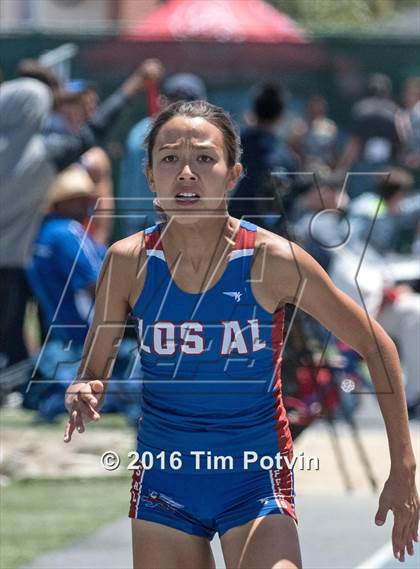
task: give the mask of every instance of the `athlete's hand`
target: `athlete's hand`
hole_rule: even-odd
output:
[[[65,399],[65,405],[69,413],[70,417],[65,429],[64,438],[64,442],[70,442],[73,433],[76,428],[79,433],[85,432],[85,422],[96,421],[100,419],[99,409],[104,397],[104,386],[102,382],[98,380],[94,380],[89,382],[84,382],[74,383],[69,386],[66,392]]]
[[[418,542],[418,530],[420,506],[418,493],[416,488],[414,474],[405,472],[399,473],[391,473],[385,484],[379,499],[379,507],[375,517],[375,524],[382,525],[385,523],[388,510],[392,511],[394,515],[394,524],[392,534],[392,543],[394,555],[401,562],[405,561],[405,548],[410,556],[414,554],[413,544],[413,540]]]

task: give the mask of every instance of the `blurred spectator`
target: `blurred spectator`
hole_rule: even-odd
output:
[[[53,72],[40,64],[37,60],[31,59],[24,59],[18,62],[17,75],[20,78],[30,78],[35,79],[46,85],[50,89],[53,94],[60,89],[60,85],[59,81]]]
[[[52,98],[51,90],[39,80],[22,78],[4,83],[0,91],[0,194],[2,205],[0,212],[0,366],[5,367],[26,358],[27,353],[23,338],[22,328],[28,291],[25,281],[24,268],[28,260],[32,243],[42,219],[42,204],[56,173],[73,163],[88,149],[102,140],[129,100],[143,90],[150,78],[140,68],[123,83],[122,87],[102,104],[93,118],[77,133],[56,135],[52,141],[41,136],[43,126],[50,111]]]
[[[378,321],[395,342],[401,359],[405,383],[405,388],[409,417],[419,416],[420,410],[420,384],[419,380],[420,366],[420,360],[418,356],[418,349],[420,334],[420,295],[412,290],[410,286],[398,284],[395,279],[395,275],[384,260],[368,243],[351,240],[345,248],[332,252],[333,259],[330,265],[329,273],[335,285],[348,295]]]
[[[37,215],[47,190],[54,178],[55,172],[54,166],[47,156],[47,151],[40,135],[41,127],[49,111],[51,100],[50,90],[43,84],[33,79],[21,79],[4,83],[0,91],[0,194],[1,198],[0,223],[0,367],[5,367],[26,358],[27,353],[23,338],[23,321],[29,292],[26,284],[23,267],[27,259],[27,250],[36,231],[41,212]]]
[[[96,196],[94,184],[87,173],[79,165],[70,167],[58,175],[48,195],[48,211],[34,244],[32,258],[27,270],[28,280],[43,312],[45,325],[49,328],[53,324],[60,327],[50,329],[49,338],[54,339],[72,340],[78,344],[83,344],[94,297],[95,286],[101,264],[105,255],[105,247],[96,242],[86,231],[82,223],[89,215],[90,208]]]
[[[288,172],[296,172],[300,169],[299,164],[286,144],[280,140],[277,134],[279,125],[282,119],[284,108],[283,94],[280,88],[274,84],[268,83],[257,88],[252,102],[252,112],[249,120],[251,124],[243,129],[241,136],[243,150],[242,161],[244,169],[244,175],[232,195],[229,207],[230,215],[239,218],[243,217],[252,219],[258,224],[271,228],[276,221],[277,208],[273,200],[273,181],[270,174],[275,173],[280,176],[282,188],[284,190],[283,205],[286,211],[290,211],[293,202],[298,192],[298,185],[294,177],[288,176]]]
[[[337,157],[337,147],[338,129],[336,123],[327,117],[328,106],[326,101],[321,95],[311,95],[307,101],[306,114],[305,120],[301,119],[296,119],[292,125],[289,137],[289,143],[295,152],[300,156],[302,163],[315,169],[319,166],[326,165],[331,168],[335,168]]]
[[[39,402],[39,413],[42,420],[53,421],[58,414],[65,412],[63,395],[68,385],[75,377],[82,353],[83,346],[92,315],[96,283],[105,254],[105,247],[94,240],[86,231],[81,222],[89,215],[90,206],[96,197],[95,186],[87,173],[80,166],[76,165],[67,169],[57,177],[48,196],[48,211],[35,242],[33,256],[27,270],[28,281],[43,313],[43,321],[48,327],[47,339],[41,353],[38,370],[46,381]],[[112,395],[107,398],[108,410],[112,399]]]
[[[339,175],[324,170],[323,173],[317,173],[313,187],[298,199],[296,206],[296,219],[293,225],[293,233],[295,238],[309,254],[313,256],[324,269],[328,271],[331,258],[331,251],[346,242],[348,234],[348,226],[342,222],[345,216],[345,210],[348,203],[348,196],[343,189],[344,179]]]
[[[398,118],[398,124],[404,144],[403,147],[401,160],[404,166],[413,170],[418,170],[420,167],[420,77],[410,77],[404,85],[402,95],[403,105],[403,109]]]
[[[346,173],[353,167],[356,171],[365,173],[382,171],[391,165],[396,163],[401,147],[401,141],[398,131],[396,122],[398,107],[391,99],[392,84],[388,76],[380,74],[374,74],[369,77],[368,82],[367,96],[353,106],[353,125],[351,134],[338,165],[339,169]],[[372,190],[376,183],[374,177],[368,175],[362,176],[353,176],[348,190],[351,197],[355,197],[365,191]]]
[[[312,189],[301,201],[302,216],[295,228],[295,233],[303,247],[318,260],[329,273],[336,286],[347,294],[374,316],[395,341],[400,354],[405,377],[406,395],[410,417],[420,411],[420,361],[418,357],[418,344],[420,336],[420,296],[408,286],[398,284],[399,277],[388,263],[383,253],[387,253],[401,221],[403,225],[419,218],[420,206],[419,201],[411,203],[409,208],[405,209],[404,197],[412,186],[412,177],[406,172],[396,169],[381,181],[377,194],[366,194],[353,201],[348,201],[346,194],[342,191],[342,180],[334,177],[320,181],[319,188]],[[379,210],[379,216],[374,225],[375,215]],[[382,198],[383,206],[378,208]]]
[[[353,237],[364,243],[369,237],[369,243],[381,256],[400,249],[402,237],[407,238],[407,232],[411,230],[411,242],[414,240],[416,229],[420,219],[420,194],[409,195],[413,188],[414,178],[408,171],[399,168],[395,168],[382,177],[378,184],[376,193],[366,192],[349,203],[348,213],[351,224]]]
[[[119,211],[127,215],[121,218],[120,225],[123,237],[137,232],[154,223],[155,217],[153,205],[153,195],[149,187],[144,172],[146,154],[143,145],[153,117],[146,117],[139,121],[130,131],[127,139],[125,152],[121,166],[119,193]],[[168,105],[179,100],[191,101],[195,100],[206,99],[206,89],[202,80],[196,75],[184,73],[179,73],[168,78],[164,81],[158,103],[161,110]],[[156,62],[156,73],[163,74],[163,67]]]
[[[80,79],[67,82],[62,89],[56,93],[53,113],[49,116],[43,134],[53,142],[55,134],[66,134],[78,132],[94,115],[97,109],[98,97],[93,83]],[[93,219],[89,227],[96,240],[104,244],[108,244],[112,229],[112,216],[114,209],[113,188],[111,168],[111,163],[105,151],[96,145],[83,154],[80,159],[80,164],[86,169],[95,185],[98,205],[95,211],[98,215]],[[106,215],[100,215],[101,210],[105,210]]]

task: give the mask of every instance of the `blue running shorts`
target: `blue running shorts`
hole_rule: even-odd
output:
[[[293,472],[285,468],[268,470],[229,472],[214,472],[210,474],[176,473],[155,469],[146,470],[140,464],[133,474],[129,517],[163,524],[193,535],[207,537],[210,541],[217,531],[220,537],[231,528],[242,525],[258,517],[274,514],[284,514],[290,516],[297,523],[294,501]]]

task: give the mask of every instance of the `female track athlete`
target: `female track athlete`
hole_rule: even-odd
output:
[[[138,455],[148,457],[149,466],[140,460],[133,476],[130,510],[132,524],[134,569],[214,568],[209,539],[218,531],[227,568],[301,568],[294,499],[291,438],[281,395],[280,367],[283,344],[283,319],[285,303],[295,303],[358,352],[368,364],[386,426],[392,467],[379,500],[376,524],[383,525],[388,509],[395,513],[392,539],[395,557],[403,561],[406,549],[412,555],[418,529],[419,501],[415,485],[415,462],[410,439],[404,394],[396,348],[382,328],[335,286],[320,266],[300,247],[253,224],[229,217],[226,196],[241,176],[240,143],[229,117],[220,109],[202,101],[172,104],[155,119],[147,140],[148,148],[147,178],[167,221],[111,245],[97,287],[95,317],[87,338],[78,376],[65,394],[70,417],[63,440],[69,442],[74,431],[84,432],[87,419],[96,421],[128,314],[136,320],[143,373],[142,415],[139,422]],[[278,458],[267,469],[267,457]]]

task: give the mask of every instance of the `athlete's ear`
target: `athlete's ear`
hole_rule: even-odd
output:
[[[147,179],[150,189],[152,192],[156,193],[156,191],[154,187],[154,181],[152,169],[150,165],[147,165],[145,169],[145,175]]]
[[[243,170],[243,169],[242,165],[238,162],[231,168],[229,173],[228,175],[227,186],[227,190],[231,190],[234,188],[241,177]]]

